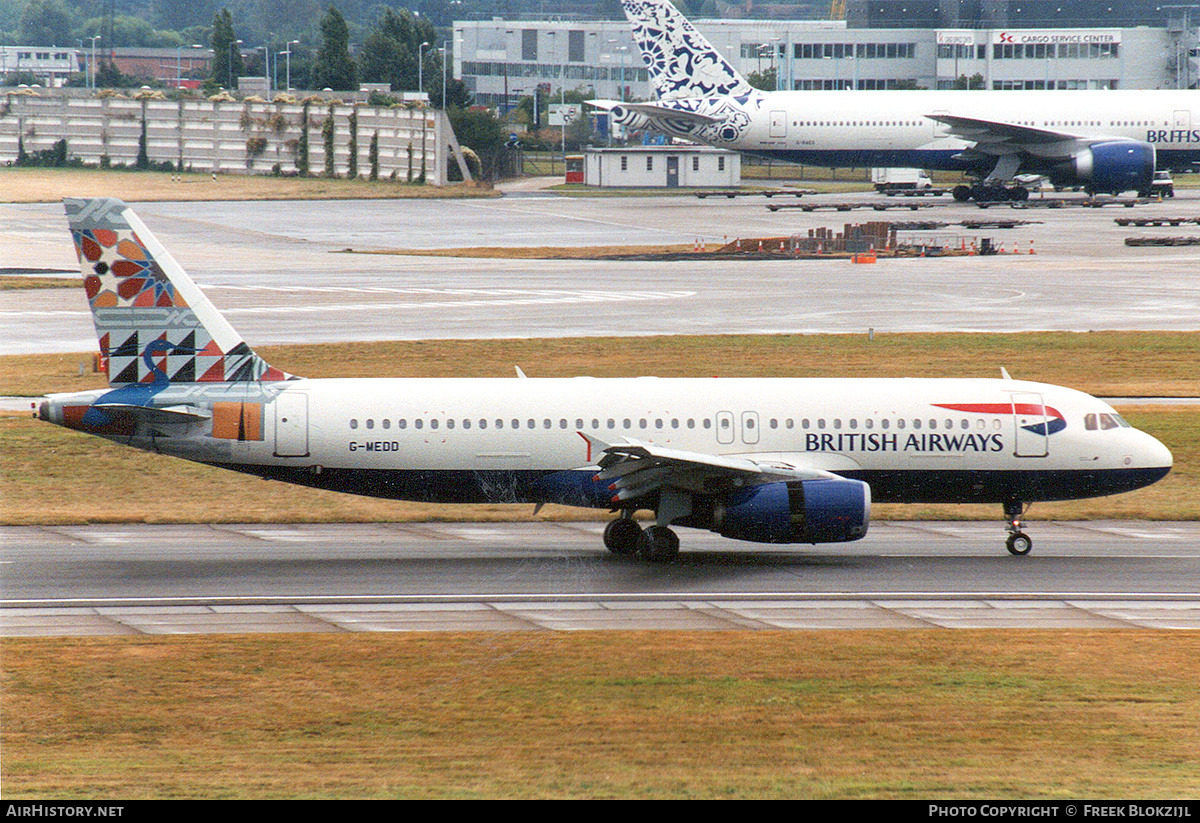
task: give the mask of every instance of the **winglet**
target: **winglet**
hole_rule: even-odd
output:
[[[1003,366],[1001,368],[1002,379],[1007,380],[1012,380],[1011,376]]]

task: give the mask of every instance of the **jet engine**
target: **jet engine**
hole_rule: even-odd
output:
[[[628,130],[635,131],[644,130],[651,127],[651,122],[649,118],[624,106],[616,105],[611,108],[608,113],[613,123],[623,126]]]
[[[864,537],[868,529],[871,499],[869,485],[857,480],[831,478],[770,483],[737,490],[713,502],[710,528],[729,538],[766,543],[819,543],[852,541]]]
[[[1129,190],[1149,191],[1156,167],[1156,148],[1149,143],[1129,140],[1114,140],[1094,144],[1072,157],[1070,169],[1077,182],[1082,181],[1089,191],[1119,193]]]

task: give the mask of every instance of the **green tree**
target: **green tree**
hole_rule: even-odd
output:
[[[304,101],[302,109],[302,117],[300,125],[300,135],[298,140],[296,164],[299,175],[306,178],[310,172],[309,145],[309,134],[310,122],[309,118],[310,102]]]
[[[348,170],[347,174],[348,178],[353,180],[358,178],[358,113],[356,107],[352,109],[348,119],[349,137],[349,147]]]
[[[455,134],[461,146],[471,148],[479,157],[481,164],[481,178],[486,179],[495,179],[498,175],[505,147],[505,133],[496,117],[487,111],[474,111],[459,109],[451,109],[448,113]]]
[[[149,168],[150,162],[148,154],[146,112],[146,103],[143,102],[137,155],[135,163],[135,168],[142,170]]]
[[[118,47],[147,47],[164,48],[180,46],[194,41],[184,39],[183,35],[175,31],[154,29],[150,22],[142,18],[128,15],[116,15],[111,22],[111,27],[106,32],[106,20],[101,17],[93,17],[85,21],[74,36],[85,41],[95,35],[102,35],[102,39],[98,42],[98,49],[105,46]]]
[[[369,146],[369,160],[370,166],[369,179],[372,181],[377,181],[379,177],[379,132],[376,130],[372,135]]]
[[[415,90],[422,84],[433,100],[440,100],[440,89],[442,66],[440,53],[436,47],[438,40],[437,30],[427,18],[415,16],[406,9],[397,12],[387,7],[376,26],[364,40],[359,53],[360,76],[366,82],[389,83],[394,90],[401,91]],[[439,95],[433,93],[435,84]],[[423,64],[418,68],[419,58]]]
[[[773,67],[761,72],[750,72],[746,78],[748,84],[755,88],[766,91],[774,91],[777,87],[777,69]]]
[[[212,74],[213,80],[229,89],[235,88],[237,79],[245,71],[232,19],[229,9],[224,9],[214,17],[211,42],[213,49]]]
[[[349,35],[347,23],[336,7],[330,6],[320,24],[322,40],[313,69],[313,83],[319,88],[325,87],[336,90],[352,90],[356,88],[356,67],[349,55]]]
[[[64,46],[72,42],[71,33],[75,23],[73,12],[60,0],[29,0],[21,15],[18,31],[18,35],[21,45],[38,46]]]
[[[334,136],[335,132],[334,113],[334,105],[329,105],[327,116],[322,125],[322,134],[325,160],[324,161],[324,176],[331,178],[336,176]]]

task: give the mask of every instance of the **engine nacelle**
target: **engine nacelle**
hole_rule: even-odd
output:
[[[851,541],[862,538],[868,531],[871,498],[868,484],[854,480],[833,478],[770,483],[737,490],[714,503],[711,528],[725,537],[763,543],[818,543]]]
[[[1126,190],[1149,191],[1156,167],[1156,149],[1151,143],[1128,140],[1115,140],[1094,144],[1072,158],[1072,169],[1077,180],[1084,182],[1089,190],[1118,194]]]
[[[611,108],[608,113],[612,123],[620,125],[631,131],[645,130],[651,127],[651,123],[650,119],[639,113],[620,105],[616,105]]]

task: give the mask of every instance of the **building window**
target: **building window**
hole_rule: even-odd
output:
[[[522,32],[522,61],[536,61],[538,58],[538,33],[536,29],[524,29]]]
[[[585,59],[585,32],[582,30],[570,30],[568,33],[568,62],[583,62]]]

